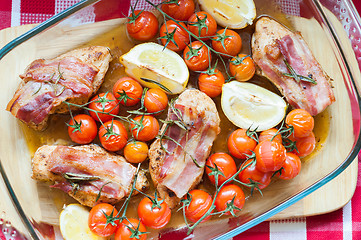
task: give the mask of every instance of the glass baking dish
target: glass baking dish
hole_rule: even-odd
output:
[[[360,19],[350,0],[282,0],[268,1],[256,0],[257,15],[268,14],[290,27],[301,32],[310,45],[316,57],[329,75],[334,78],[336,102],[328,108],[322,116],[327,121],[318,121],[329,126],[322,134],[327,137],[318,145],[316,153],[303,162],[301,174],[295,179],[287,182],[275,181],[267,188],[263,190],[263,196],[256,194],[246,201],[245,207],[237,218],[226,218],[214,219],[198,226],[188,238],[199,239],[228,239],[264,221],[290,206],[330,181],[347,168],[356,157],[361,148],[360,131],[360,105],[359,101],[360,73],[357,63],[361,66],[361,32]],[[130,2],[115,0],[89,0],[80,2],[43,23],[12,41],[0,50],[0,80],[3,87],[1,91],[1,112],[0,171],[15,207],[27,231],[25,237],[36,239],[61,238],[57,229],[58,218],[62,205],[71,201],[61,193],[49,189],[45,186],[37,183],[30,178],[31,172],[30,161],[33,150],[28,143],[31,139],[18,121],[4,109],[19,83],[18,76],[33,59],[40,58],[51,58],[72,49],[93,44],[106,44],[112,51],[119,54],[130,48],[132,44],[117,46],[117,34],[126,34],[121,26],[126,20],[122,17],[128,14]],[[155,238],[164,239],[183,239],[187,237],[186,229],[180,226],[179,228],[166,229],[151,235]],[[316,31],[318,38],[314,40]]]

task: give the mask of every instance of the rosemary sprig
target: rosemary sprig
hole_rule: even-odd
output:
[[[167,88],[167,87],[160,83],[156,81],[146,78],[141,77],[141,81],[142,80],[146,82],[155,84],[163,90],[169,93],[169,94],[173,94],[172,91]]]
[[[284,59],[284,63],[285,63],[287,68],[290,73],[283,73],[284,76],[290,77],[295,79],[298,84],[301,81],[309,82],[313,84],[317,84],[317,82],[312,78],[312,74],[309,74],[309,76],[304,76],[297,74],[293,68],[285,58]]]
[[[72,191],[75,192],[79,190],[80,188],[80,184],[84,182],[95,181],[100,179],[101,178],[96,176],[84,174],[80,174],[68,172],[62,174],[63,178],[72,186]]]

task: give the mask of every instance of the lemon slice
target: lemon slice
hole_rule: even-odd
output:
[[[285,101],[278,95],[266,89],[254,84],[235,81],[231,81],[231,82],[224,84],[222,88],[222,92],[221,103],[222,109],[227,118],[235,125],[240,128],[261,131],[269,129],[275,126],[281,122],[285,115],[287,106]]]
[[[105,238],[98,236],[91,232],[88,226],[88,220],[89,212],[86,208],[79,204],[70,204],[64,208],[60,214],[60,230],[62,235],[65,240],[78,240],[82,239],[91,240],[105,240]]]
[[[219,25],[233,29],[241,29],[247,26],[247,25],[251,25],[256,16],[256,9],[253,0],[199,0],[199,3],[202,9],[212,15]]]
[[[135,46],[127,53],[120,57],[120,61],[125,67],[126,73],[137,80],[143,85],[149,88],[160,88],[171,94],[177,94],[182,92],[185,88],[187,84],[189,76],[189,71],[183,59],[176,53],[168,49],[161,45],[154,43],[144,43]]]

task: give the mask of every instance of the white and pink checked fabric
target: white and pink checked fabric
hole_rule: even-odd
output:
[[[361,239],[361,176],[359,176],[356,189],[355,193],[351,201],[343,208],[334,212],[318,216],[288,220],[264,222],[245,232],[235,237],[234,240],[246,239],[259,240],[304,240],[308,239],[315,240],[335,240],[333,239],[356,240]],[[9,27],[26,24],[39,23],[46,20],[52,16],[80,1],[81,0],[0,0],[0,30]],[[283,10],[289,14],[296,15],[300,15],[300,4],[303,0],[293,0],[292,3],[288,3]],[[118,6],[129,9],[129,0],[116,0]],[[141,0],[138,3],[137,9],[146,9],[151,7]],[[355,6],[361,11],[361,0],[354,0]],[[130,3],[134,5],[137,0],[131,0]],[[361,172],[361,164],[359,164],[359,175]],[[155,3],[161,0],[154,0]],[[277,0],[283,2],[286,0]]]

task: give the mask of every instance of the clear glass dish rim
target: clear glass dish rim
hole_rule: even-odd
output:
[[[264,221],[302,199],[327,183],[336,177],[346,169],[356,158],[361,148],[361,127],[357,133],[357,141],[347,158],[335,169],[326,176],[300,192],[296,195],[288,199],[259,216],[236,228],[220,236],[214,239],[228,239],[239,234]],[[82,9],[101,0],[83,0],[59,13],[13,40],[0,49],[0,60],[14,48],[50,27],[58,23],[65,18]],[[16,209],[31,237],[36,240],[40,240],[33,227],[30,221],[27,217],[14,191],[2,165],[1,158],[0,161],[0,173],[13,203]],[[337,35],[328,20],[321,6],[322,5],[319,0],[312,0],[320,13],[327,29],[331,34],[337,46],[345,65],[357,98],[357,102],[360,103],[361,97],[355,83],[354,77],[346,59],[345,55],[338,40]],[[348,9],[355,13],[355,6],[348,0],[341,0],[347,3]],[[361,113],[361,107],[359,103],[359,110]],[[358,20],[360,19],[357,14]]]

